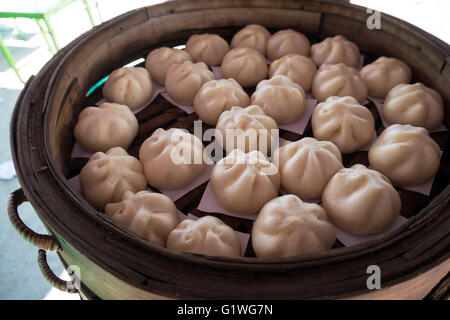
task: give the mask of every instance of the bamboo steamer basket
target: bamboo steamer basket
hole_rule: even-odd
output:
[[[117,299],[230,298],[314,299],[321,298],[398,299],[442,298],[449,285],[450,255],[450,186],[450,151],[447,132],[432,135],[443,151],[440,168],[429,197],[401,189],[403,215],[409,218],[407,223],[380,238],[353,247],[345,247],[338,243],[335,249],[325,253],[279,259],[243,258],[225,258],[176,253],[154,245],[139,238],[92,208],[83,197],[68,186],[67,179],[79,172],[87,159],[69,159],[74,144],[73,129],[81,108],[100,99],[101,89],[86,97],[88,90],[113,70],[146,55],[155,47],[183,45],[191,34],[203,32],[217,33],[229,40],[242,26],[253,23],[265,25],[273,32],[280,29],[293,28],[305,33],[314,41],[339,33],[357,43],[368,58],[384,55],[396,57],[406,62],[413,69],[413,81],[420,81],[438,91],[443,97],[446,110],[444,124],[450,128],[450,71],[449,46],[431,35],[398,19],[381,14],[381,30],[369,30],[366,26],[367,14],[364,8],[334,1],[196,0],[192,1],[175,1],[131,11],[98,26],[78,38],[56,54],[39,73],[28,81],[17,102],[11,124],[11,149],[21,188],[11,194],[8,210],[11,221],[21,235],[39,248],[38,261],[44,276],[53,285],[61,290],[80,293],[83,298]],[[191,128],[196,115],[188,115],[159,96],[150,107],[138,114],[139,134],[128,151],[135,156],[141,142],[159,127]],[[57,251],[64,265],[78,265],[81,270],[81,290],[73,289],[53,274],[46,262],[45,251]],[[28,200],[46,227],[48,235],[35,234],[20,219],[17,206]],[[202,185],[175,202],[180,210],[200,215],[205,214],[195,209],[206,186]],[[368,265],[378,265],[381,270],[381,290],[367,290]],[[344,157],[345,166],[367,162],[367,153],[358,152]],[[237,230],[250,231],[251,223],[226,216],[225,221]],[[378,113],[372,105],[378,133],[383,130]],[[281,132],[281,137],[292,140],[300,137],[288,132]],[[308,124],[305,134],[312,132]]]

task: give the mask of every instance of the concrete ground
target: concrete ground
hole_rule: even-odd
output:
[[[62,294],[55,290],[51,290],[50,286],[42,276],[37,265],[37,249],[23,240],[11,226],[6,213],[7,199],[9,194],[20,186],[16,178],[5,180],[0,179],[0,208],[4,208],[0,217],[0,299],[74,299],[76,295]],[[396,1],[388,0],[352,0],[351,2],[386,12],[406,20],[418,26],[450,43],[450,0],[400,0]],[[12,20],[0,19],[0,30],[18,65],[21,75],[25,79],[36,72],[52,57],[35,23],[24,19],[18,19],[19,27],[25,35],[25,41],[14,31],[15,25]],[[9,121],[17,98],[23,86],[7,63],[2,55],[0,55],[0,176],[3,176],[2,164],[11,160],[9,145]],[[83,6],[81,2],[70,6],[52,17],[52,22],[59,44],[63,46],[91,27]],[[161,1],[127,0],[99,0],[101,19],[105,21],[119,14],[132,9]],[[37,232],[46,233],[44,228],[29,204],[24,204],[20,209],[21,217],[28,226]],[[63,268],[56,255],[49,252],[48,257],[50,265],[56,274],[62,274]],[[100,20],[97,12],[93,10],[95,20],[98,24]]]

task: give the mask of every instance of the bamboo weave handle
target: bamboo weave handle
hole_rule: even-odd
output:
[[[18,207],[23,203],[27,201],[27,199],[22,189],[18,189],[11,193],[8,202],[8,215],[11,223],[18,233],[27,241],[37,247],[46,251],[57,251],[61,248],[56,238],[52,235],[47,235],[39,234],[30,229],[20,218],[18,212]]]
[[[38,254],[38,264],[42,274],[47,281],[55,288],[65,292],[72,293],[79,293],[76,289],[71,286],[68,285],[72,283],[69,281],[65,281],[56,276],[52,270],[50,268],[47,262],[46,251],[39,249]]]

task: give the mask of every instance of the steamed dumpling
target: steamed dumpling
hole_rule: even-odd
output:
[[[123,149],[118,146],[107,151],[106,153],[100,152],[93,154],[87,163],[82,169],[79,177],[81,190],[83,195],[90,204],[99,211],[103,211],[106,204],[120,202],[124,193],[127,191],[137,192],[146,189],[147,183],[142,166],[138,159],[131,156]]]
[[[247,154],[236,148],[226,157],[220,160],[215,166],[212,172],[210,180],[216,198],[219,204],[224,208],[235,213],[248,214],[252,214],[257,212],[270,200],[277,196],[280,185],[280,174],[277,167],[273,163],[269,162],[261,152],[257,151],[252,151]]]
[[[334,175],[327,185],[322,196],[322,202],[326,212],[331,219],[338,227],[347,232],[356,235],[364,235],[386,231],[393,223],[399,214],[401,209],[401,202],[399,194],[392,185],[388,178],[379,172],[367,168],[363,165],[358,164],[350,168],[344,168]]]
[[[267,55],[269,60],[273,61],[282,57],[288,54],[299,54],[305,56],[309,56],[310,52],[310,43],[307,37],[301,33],[290,29],[289,29],[279,31],[272,35],[268,41],[267,46]]]
[[[123,67],[112,72],[103,87],[103,95],[108,102],[112,102],[122,104],[127,106],[131,109],[137,109],[144,106],[150,99],[152,95],[153,86],[151,77],[149,73],[145,68],[139,67]]]
[[[278,165],[281,175],[281,185],[284,190],[288,192],[296,195],[303,199],[315,199],[320,198],[323,190],[330,179],[335,173],[343,167],[341,154],[336,146],[332,143],[328,141],[319,141],[313,138],[306,137],[300,140],[289,143],[276,150],[274,156],[274,162]]]
[[[221,114],[234,106],[248,106],[250,102],[249,96],[235,80],[230,78],[230,79],[211,80],[202,85],[202,86],[198,91],[194,99],[194,109],[200,119],[210,125],[215,125]]]
[[[254,223],[252,231],[252,245],[257,257],[264,258],[272,258],[287,257],[304,254],[323,252],[332,248],[336,239],[336,235],[334,227],[328,220],[324,209],[316,204],[303,202],[300,198],[294,195],[286,195],[276,198],[270,201],[263,207]]]
[[[388,123],[407,124],[423,127],[431,131],[439,127],[442,123],[444,116],[443,100],[438,92],[420,83],[413,84],[399,84],[389,91],[384,103],[382,112],[385,119]]]
[[[241,256],[241,248],[239,238],[234,230],[219,219],[212,216],[205,216],[196,220],[191,220],[187,219],[182,221],[175,229],[171,231],[167,240],[167,248],[174,251],[200,254],[212,256],[237,257]]]
[[[399,84],[405,83],[406,84],[410,82],[411,78],[411,70],[405,63],[397,59],[385,57],[384,56],[379,58],[372,63],[365,66],[360,70],[360,74],[366,83],[368,88],[368,94],[373,97],[384,98],[391,89]]]
[[[316,73],[313,80],[312,89],[313,95],[320,101],[324,101],[331,96],[351,96],[355,98],[361,103],[367,96],[367,87],[364,81],[361,77],[358,70],[340,63],[341,64],[323,64]]]
[[[351,97],[341,97],[331,96],[324,102],[317,105],[313,112],[311,121],[314,137],[319,140],[328,140],[334,143],[342,153],[351,153],[367,145],[370,141],[374,133],[375,124],[371,111],[367,108],[359,104],[355,98]]]
[[[225,56],[222,62],[221,69],[223,78],[234,78],[242,87],[250,87],[254,86],[267,77],[268,69],[265,57],[260,52],[250,48],[243,47],[241,48],[236,48],[229,51]]]
[[[162,247],[166,247],[166,241],[169,234],[179,223],[179,217],[177,208],[170,198],[163,194],[146,191],[142,191],[135,193],[126,190],[120,203],[110,203],[105,206],[105,214],[118,223],[143,238]]]
[[[259,150],[265,154],[269,154],[271,150],[272,140],[272,130],[277,130],[278,128],[276,121],[265,114],[261,107],[256,105],[252,105],[244,108],[238,107],[233,107],[228,111],[223,112],[220,116],[216,126],[216,138],[218,142],[228,153],[238,148],[245,152]],[[231,138],[229,140],[226,132]]]
[[[350,67],[357,67],[359,62],[360,56],[360,51],[358,46],[354,43],[348,40],[342,35],[337,35],[337,36],[324,39],[322,42],[315,44],[311,46],[311,55],[312,59],[318,67],[324,64],[337,64],[342,63]]]
[[[371,147],[369,153],[369,161],[372,168],[381,172],[387,176],[394,184],[401,186],[410,186],[423,183],[432,178],[436,173],[439,168],[440,160],[440,150],[439,146],[429,135],[428,131],[421,127],[416,127],[408,125],[402,125],[396,124],[386,128]]]
[[[289,77],[283,75],[279,75],[267,80],[261,81],[257,86],[255,91],[251,97],[251,104],[261,106],[265,113],[276,120],[278,124],[285,124],[293,122],[299,119],[306,109],[306,96],[302,87],[292,81]]]
[[[228,44],[223,38],[218,35],[214,34],[197,34],[190,36],[186,44],[186,48],[185,50],[189,53],[195,63],[196,62],[200,61],[210,65],[220,65],[225,55],[229,50]]]
[[[248,25],[235,34],[232,39],[231,43],[231,47],[234,48],[247,47],[258,51],[265,56],[266,52],[267,42],[271,35],[269,31],[264,27],[260,25],[252,24],[253,25]]]
[[[209,70],[206,64],[202,62],[193,63],[189,61],[186,61],[181,64],[171,64],[168,69],[165,83],[166,91],[175,102],[185,105],[192,105],[195,96],[197,92],[203,84],[211,80],[215,79],[213,72]]]
[[[271,78],[277,75],[284,75],[289,77],[293,81],[299,85],[307,92],[311,90],[313,78],[317,71],[317,69],[313,61],[309,58],[301,55],[295,54],[289,54],[281,58],[272,62],[269,69],[269,77]]]
[[[145,176],[149,184],[157,188],[172,190],[173,189],[179,189],[189,185],[204,172],[206,165],[203,159],[203,152],[204,148],[201,140],[197,137],[180,129],[174,128],[167,130],[159,128],[149,137],[145,140],[140,149],[139,156],[144,168]]]
[[[186,61],[192,61],[191,56],[186,51],[178,49],[166,47],[161,47],[150,52],[146,59],[145,65],[146,69],[150,72],[152,79],[158,84],[163,86],[165,83],[167,71],[170,65],[175,64],[180,64]]]
[[[75,138],[86,151],[93,152],[101,151],[105,152],[114,147],[120,147],[127,149],[135,137],[138,131],[138,122],[135,116],[127,106],[113,103],[104,103],[97,107],[86,107],[80,114],[76,125],[74,131]]]

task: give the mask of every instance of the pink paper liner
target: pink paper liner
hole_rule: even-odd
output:
[[[74,146],[71,153],[71,159],[78,158],[88,158],[88,159],[94,154],[85,150],[84,150],[78,142],[75,142]]]
[[[200,202],[197,209],[206,212],[215,213],[219,213],[235,217],[251,220],[255,220],[258,214],[248,214],[250,215],[234,213],[222,207],[217,201],[215,197],[214,192],[211,185],[211,182],[209,182],[204,192]]]
[[[212,171],[214,167],[214,164],[209,164],[211,165],[207,165],[205,171],[195,180],[189,185],[181,189],[172,190],[158,189],[174,201],[178,200],[180,198],[200,185],[204,183],[209,180]]]
[[[161,92],[161,95],[168,101],[175,106],[181,109],[187,113],[190,114],[194,113],[194,109],[192,105],[186,105],[180,104],[174,101],[167,92],[166,90],[165,90]]]
[[[312,203],[318,204],[321,203],[321,198],[316,198],[318,199],[312,199],[304,200],[306,199],[301,199],[303,202]],[[288,192],[282,188],[280,188],[279,192],[284,195],[286,195],[293,194]]]
[[[384,99],[377,98],[373,97],[368,97],[368,99],[374,103],[377,109],[381,119],[382,123],[385,128],[387,128],[390,124],[385,120],[382,112],[384,103]],[[438,128],[431,131],[429,132],[432,133],[443,132],[448,131],[444,124],[441,124]]]
[[[403,187],[403,186],[400,188],[407,190],[416,192],[421,193],[427,196],[429,196],[430,195],[433,184],[435,178],[435,174],[432,178],[425,182],[421,184],[413,186]],[[443,151],[440,151],[440,157],[442,157]]]
[[[358,150],[359,151],[369,151],[371,146],[372,146],[372,145],[377,139],[377,135],[375,129],[372,137],[368,144]]]
[[[360,54],[359,60],[358,64],[356,68],[357,70],[361,70],[364,65],[365,56],[362,54]]]
[[[279,126],[280,129],[282,129],[299,134],[303,134],[304,131],[311,117],[313,111],[317,103],[317,99],[311,99],[307,98],[306,103],[306,107],[305,111],[301,117],[301,118],[294,122],[288,124],[280,125]]]
[[[151,98],[141,107],[133,110],[130,110],[135,114],[147,108],[151,103],[160,93],[164,91],[164,87],[157,84],[158,83],[152,82],[153,89]]]
[[[158,85],[156,82],[152,81],[152,95],[149,100],[144,103],[142,107],[135,109],[129,109],[135,114],[147,108],[154,99],[161,93],[165,90],[163,86]],[[105,98],[103,98],[101,99],[95,103],[98,106],[107,101]]]
[[[372,137],[368,144],[356,151],[369,151],[372,144],[376,141],[377,137],[377,136],[375,129]],[[295,141],[292,141],[281,138],[279,138],[279,147],[281,147],[287,144]],[[298,139],[300,140],[302,139]]]
[[[210,67],[216,78],[216,80],[218,80],[222,79],[222,77],[221,66],[213,66],[211,65]]]
[[[245,254],[248,244],[250,236],[250,234],[244,233],[234,230],[238,236],[241,246],[241,255],[242,257],[246,255]],[[183,214],[183,216],[180,216],[181,221],[184,220],[188,219],[193,220],[197,220],[200,218],[190,213],[187,216]]]
[[[81,189],[79,179],[79,175],[76,176],[68,180],[67,181],[68,185],[72,188],[71,189],[81,194]]]
[[[336,232],[336,238],[347,247],[360,244],[368,241],[382,237],[385,234],[402,226],[408,219],[400,215],[399,215],[393,223],[385,232],[373,234],[362,236],[353,235],[344,231],[338,227],[330,220],[330,222],[334,225]]]
[[[152,96],[144,105],[144,106],[137,109],[131,110],[134,114],[136,114],[141,111],[148,107],[153,100],[164,90],[164,87],[163,87],[159,85],[154,82],[152,82],[153,88]],[[84,150],[78,142],[75,142],[74,146],[71,153],[71,158],[89,158],[94,154],[88,151]],[[103,97],[102,99],[96,102],[97,103],[94,104],[98,106],[107,101]]]

